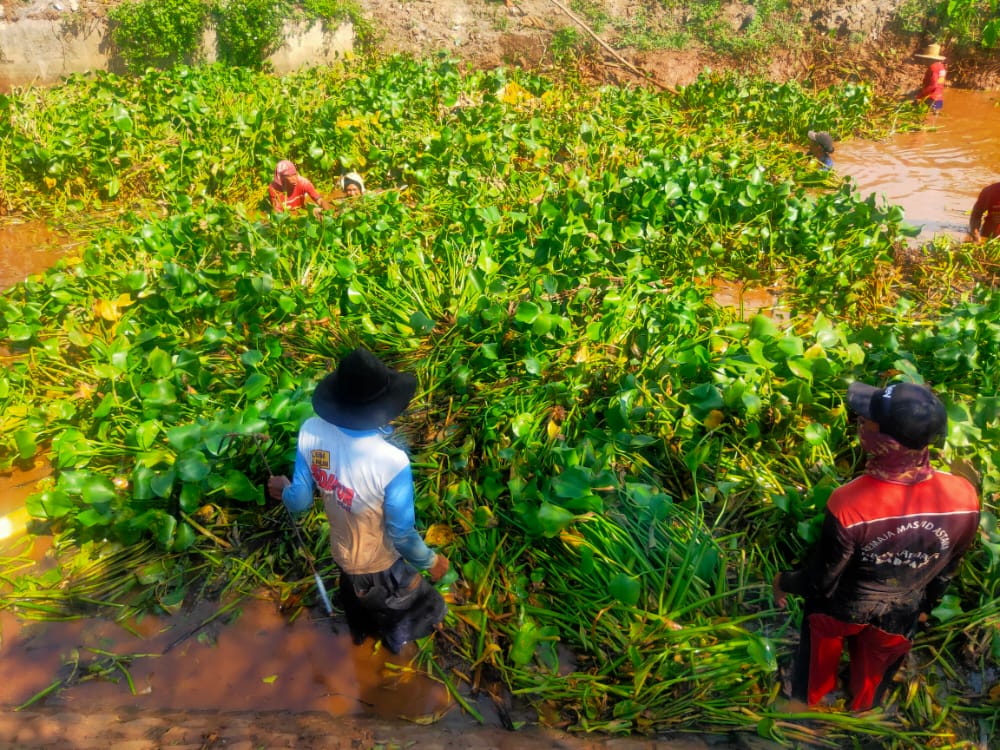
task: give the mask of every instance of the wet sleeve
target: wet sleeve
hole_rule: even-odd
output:
[[[283,490],[282,499],[288,510],[294,513],[300,513],[309,509],[313,503],[314,491],[314,483],[308,462],[301,450],[297,450],[294,470],[290,485]]]
[[[419,570],[426,570],[432,566],[436,557],[436,553],[427,546],[415,527],[414,486],[411,466],[407,464],[388,484],[385,492],[384,515],[387,529],[397,551],[411,564]]]
[[[854,544],[848,532],[832,514],[826,512],[819,542],[813,552],[807,565],[799,570],[783,573],[778,583],[784,591],[809,598],[833,596],[842,575],[854,553]]]

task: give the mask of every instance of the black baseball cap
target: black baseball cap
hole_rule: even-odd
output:
[[[944,437],[947,426],[947,413],[941,401],[926,386],[910,383],[893,383],[884,388],[879,388],[855,381],[848,387],[847,400],[849,408],[858,414],[877,423],[881,432],[890,436],[904,446],[913,449],[921,449]]]

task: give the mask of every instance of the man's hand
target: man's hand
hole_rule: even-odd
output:
[[[430,576],[433,582],[439,581],[450,570],[450,562],[443,554],[437,553],[433,564],[428,570]]]
[[[280,475],[282,476],[270,476],[268,479],[268,492],[272,499],[278,500],[282,500],[282,495],[284,488],[290,485],[290,481],[286,476]]]
[[[787,596],[780,585],[781,572],[775,575],[772,584],[772,591],[775,604],[780,608],[785,608],[787,604]]]

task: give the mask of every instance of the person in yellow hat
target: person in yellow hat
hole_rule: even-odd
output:
[[[946,58],[940,54],[941,50],[940,45],[935,43],[927,46],[923,52],[915,55],[916,59],[927,60],[931,62],[926,70],[921,86],[916,95],[916,103],[927,103],[933,112],[937,113],[942,109],[944,88],[946,83],[947,71],[945,63]]]

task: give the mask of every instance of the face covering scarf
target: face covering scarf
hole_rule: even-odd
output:
[[[859,431],[860,444],[867,455],[865,473],[877,479],[904,484],[915,484],[931,477],[934,471],[929,462],[929,451],[926,447],[921,449],[910,449],[902,445],[892,437],[878,431],[877,424],[863,421]]]
[[[275,191],[284,192],[284,184],[283,177],[286,175],[296,175],[297,171],[293,163],[287,160],[280,160],[276,166],[273,180],[271,186]]]

